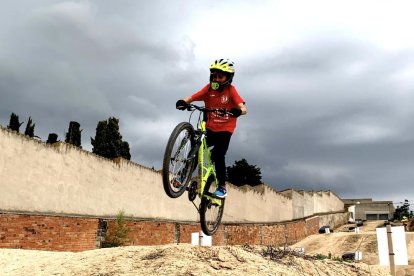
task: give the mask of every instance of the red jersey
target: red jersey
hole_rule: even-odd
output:
[[[210,89],[210,84],[208,84],[199,91],[192,95],[191,97],[193,101],[204,101],[206,107],[211,109],[218,108],[224,108],[228,110],[235,108],[239,108],[239,104],[244,102],[233,85],[229,85],[225,86],[221,92]],[[233,133],[236,126],[237,118],[225,115],[209,112],[207,114],[208,118],[206,127],[211,130],[216,132],[221,131],[227,131]]]

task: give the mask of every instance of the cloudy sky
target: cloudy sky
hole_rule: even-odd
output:
[[[414,38],[412,34],[414,2],[408,1],[241,1],[191,1],[187,0],[117,1],[102,0],[98,1],[5,0],[0,11],[0,125],[7,126],[11,112],[17,113],[24,123],[31,116],[36,124],[35,134],[46,140],[49,133],[57,133],[62,141],[70,121],[81,123],[83,148],[91,150],[90,137],[94,137],[97,122],[113,116],[120,119],[120,132],[130,145],[133,162],[160,169],[164,148],[171,130],[177,123],[188,119],[188,113],[175,110],[175,101],[197,91],[208,82],[208,67],[215,58],[231,58],[237,64],[234,84],[246,101],[248,115],[240,118],[227,157],[228,166],[242,158],[261,168],[263,181],[277,190],[289,188],[309,190],[330,190],[344,198],[369,198],[399,202],[408,199],[414,205]]]

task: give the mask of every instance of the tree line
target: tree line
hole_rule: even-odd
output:
[[[410,205],[408,200],[406,199],[405,199],[402,205],[397,207],[395,210],[394,215],[394,220],[400,220],[404,218],[404,217],[408,218],[412,218],[413,216],[413,211],[410,211]]]
[[[92,152],[103,157],[111,159],[121,157],[130,160],[131,158],[130,150],[128,142],[122,140],[122,137],[119,131],[119,119],[111,117],[109,119],[98,122],[95,138],[91,138]],[[65,143],[71,144],[82,149],[81,142],[81,134],[82,130],[79,123],[75,121],[70,121],[68,130],[65,134]],[[7,128],[20,133],[20,128],[24,122],[19,122],[19,116],[14,113],[12,113],[10,117],[10,121]],[[40,138],[34,134],[35,125],[31,117],[29,117],[24,134],[32,138]],[[46,143],[52,144],[58,141],[58,135],[55,133],[49,133]]]
[[[95,138],[91,138],[92,152],[106,158],[112,159],[120,157],[130,160],[131,158],[129,143],[123,140],[119,130],[119,119],[111,117],[106,120],[99,121],[96,128]],[[261,170],[255,165],[249,164],[245,158],[235,161],[234,165],[227,167],[228,181],[237,186],[249,185],[254,186],[262,184]],[[82,149],[81,142],[81,134],[82,130],[79,123],[72,120],[69,124],[68,130],[65,134],[65,143],[71,144]],[[25,122],[19,122],[19,116],[14,113],[12,113],[10,117],[10,121],[7,128],[15,131],[19,133],[21,125]],[[30,116],[29,117],[24,134],[32,138],[41,138],[34,135],[35,124]],[[55,133],[49,133],[46,143],[52,144],[58,141],[58,135]]]

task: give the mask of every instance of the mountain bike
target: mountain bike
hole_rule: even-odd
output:
[[[207,144],[206,137],[207,133],[206,128],[205,114],[209,112],[213,112],[220,116],[231,116],[231,113],[223,109],[210,109],[192,104],[188,104],[187,110],[192,112],[190,116],[189,122],[181,122],[175,127],[170,136],[164,154],[162,176],[164,189],[167,195],[172,198],[178,198],[186,191],[188,191],[188,198],[193,204],[199,212],[201,228],[205,234],[211,236],[216,232],[220,224],[224,209],[225,199],[216,197],[213,193],[217,187],[217,178],[214,166],[211,160],[211,152]],[[191,117],[196,110],[199,111],[197,125],[195,130],[191,122]],[[199,207],[193,202],[197,196],[201,199]],[[192,176],[197,166],[198,164],[198,175],[195,180]]]

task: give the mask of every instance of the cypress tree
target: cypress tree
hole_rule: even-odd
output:
[[[82,130],[80,130],[80,125],[78,122],[72,121],[71,121],[69,125],[69,128],[67,134],[66,132],[66,137],[65,142],[76,146],[82,148],[81,145],[81,134]]]
[[[120,150],[120,156],[121,156],[126,159],[129,160],[131,159],[131,157],[129,143],[125,141],[122,141],[122,142]]]
[[[14,113],[12,113],[10,119],[9,125],[6,127],[17,132],[19,132],[20,127],[23,123],[24,122],[20,123],[19,120],[19,116]]]
[[[95,139],[91,138],[91,143],[93,147],[92,152],[96,154],[107,158],[111,158],[110,149],[109,145],[107,143],[107,121],[100,121],[97,126],[96,131]]]
[[[130,160],[131,156],[129,150],[129,143],[122,141],[122,137],[119,131],[119,119],[112,117],[107,120],[98,122],[95,138],[91,138],[91,143],[93,147],[92,152],[101,156],[111,159],[122,157],[126,159]]]
[[[27,135],[32,138],[34,137],[34,132],[35,124],[33,124],[33,122],[31,118],[32,117],[29,117],[26,127],[25,131],[25,135]]]

